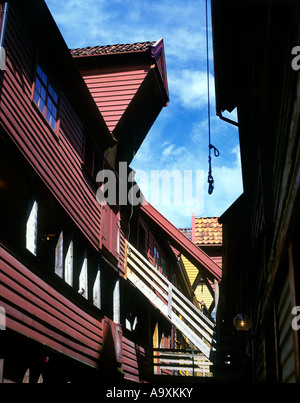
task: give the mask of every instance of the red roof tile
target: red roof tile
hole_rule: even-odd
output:
[[[195,243],[198,245],[205,245],[222,244],[222,224],[219,224],[218,217],[195,217]]]
[[[105,54],[110,54],[146,51],[152,47],[156,42],[154,41],[149,41],[147,42],[140,42],[129,44],[121,44],[109,45],[89,47],[82,48],[72,49],[70,51],[73,57],[90,56]]]
[[[182,232],[188,239],[192,240],[192,228],[179,228],[180,232]]]
[[[200,245],[218,245],[222,244],[222,224],[219,224],[218,217],[195,217],[195,229],[194,240],[195,244]],[[179,230],[191,240],[192,240],[193,236],[193,228],[179,228]]]

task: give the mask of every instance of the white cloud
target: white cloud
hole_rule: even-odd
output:
[[[179,66],[184,66],[187,62],[191,60],[195,61],[195,58],[199,63],[201,59],[202,60],[206,60],[206,48],[205,37],[203,33],[200,33],[188,28],[173,27],[172,34],[167,34],[164,40],[165,41],[166,51],[168,66],[174,69]]]
[[[206,56],[205,43],[205,33],[204,4],[194,1],[188,2],[169,0],[158,1],[154,0],[135,1],[131,0],[112,0],[108,2],[103,0],[66,0],[62,2],[55,0],[45,0],[55,19],[69,47],[78,47],[155,40],[164,38],[166,46],[165,51],[168,65],[172,68],[176,65],[195,60],[205,60]]]
[[[207,169],[208,133],[207,110],[206,42],[205,31],[205,1],[159,0],[84,0],[66,0],[62,2],[55,0],[45,0],[49,7],[69,47],[79,47],[110,44],[164,39],[170,99],[169,107],[163,109],[134,159],[131,168],[143,170],[149,174],[154,169],[171,171],[176,169],[183,173],[186,170],[202,170],[204,177],[204,188],[202,183],[204,206],[203,211],[189,211],[187,217],[185,207],[156,205],[156,207],[172,222],[178,226],[191,226],[191,214],[220,215],[238,197],[241,190],[240,168],[238,150],[236,146],[238,139],[232,127],[214,116],[211,117],[212,143],[222,152],[218,159],[213,158],[213,174],[215,181],[215,189],[210,197],[207,193]],[[211,110],[213,115],[215,98],[214,80],[211,68],[209,77]],[[141,184],[142,192],[146,182],[145,177]],[[210,63],[212,59],[212,51],[209,52]]]
[[[170,173],[174,170],[180,171],[183,178],[184,176],[184,171],[192,171],[192,182],[188,181],[184,181],[184,187],[187,192],[191,188],[193,197],[197,194],[198,198],[197,203],[176,205],[172,204],[168,205],[163,204],[161,197],[159,202],[153,205],[175,225],[179,227],[188,226],[193,212],[198,216],[202,215],[207,216],[219,216],[236,200],[243,191],[242,184],[239,147],[236,146],[230,150],[231,157],[230,164],[226,165],[213,165],[214,189],[212,195],[208,195],[207,172],[207,164],[205,164],[205,170],[203,170],[203,161],[207,161],[206,151],[201,148],[194,145],[192,150],[186,147],[181,147],[165,142],[163,149],[168,156],[166,159],[149,159],[145,160],[141,158],[133,161],[133,165],[134,169],[140,169],[146,171],[146,179],[142,180],[139,184],[145,195],[152,199],[151,190],[151,170],[166,170]],[[152,190],[152,191],[161,192],[163,191],[160,186]],[[142,154],[146,155],[149,150],[147,145],[145,150],[142,150]],[[196,176],[196,171],[198,171],[198,183],[195,182]],[[217,159],[212,160],[215,164]]]
[[[164,159],[169,158],[172,154],[172,152],[174,148],[174,144],[170,144],[172,145],[169,145],[165,148],[164,149],[162,153],[162,158]]]
[[[207,74],[206,72],[195,70],[184,69],[179,71],[173,71],[169,72],[168,76],[169,86],[171,96],[177,100],[186,108],[200,108],[207,107],[208,103],[208,97]],[[214,78],[210,73],[209,78],[210,102],[211,105],[214,105]]]

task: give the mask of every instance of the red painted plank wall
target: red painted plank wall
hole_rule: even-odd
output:
[[[150,69],[149,66],[140,66],[138,67],[121,67],[97,73],[83,73],[84,79],[111,133],[117,124],[145,78]]]
[[[123,335],[122,344],[123,356],[122,369],[124,373],[124,377],[125,379],[137,382],[147,382],[152,373],[152,356],[145,348],[130,340]]]
[[[6,71],[0,73],[0,78],[2,85],[0,96],[0,122],[16,143],[30,163],[74,221],[94,246],[98,249],[100,236],[100,207],[96,201],[95,193],[83,176],[81,161],[83,138],[83,124],[76,115],[67,99],[66,94],[61,93],[60,124],[59,134],[55,135],[34,105],[32,99],[32,89],[34,77],[35,59],[35,53],[15,13],[14,8],[10,7],[8,18],[5,46],[7,51],[7,66]]]
[[[67,299],[23,265],[0,244],[0,305],[6,310],[6,328],[11,329],[48,346],[73,358],[92,366],[97,367],[97,362],[99,358],[100,345],[102,344],[102,321],[96,319]]]

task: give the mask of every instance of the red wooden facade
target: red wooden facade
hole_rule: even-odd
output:
[[[93,113],[93,102],[79,77],[77,103],[81,94],[89,103],[81,111],[80,115],[76,111],[77,105],[70,104],[70,95],[67,95],[68,88],[60,88],[67,70],[70,74],[76,70],[70,67],[71,61],[53,74],[53,69],[44,54],[46,46],[43,42],[44,31],[41,32],[40,44],[35,44],[30,40],[29,33],[25,30],[23,18],[18,15],[13,2],[9,10],[7,28],[5,38],[7,50],[7,56],[6,70],[1,72],[1,105],[0,116],[3,129],[7,131],[19,149],[53,194],[95,247],[98,248],[100,231],[100,207],[97,203],[88,183],[83,179],[82,162],[85,126],[90,124],[89,119],[98,126],[97,132],[93,134],[112,145],[113,142],[100,114]],[[43,119],[33,100],[34,80],[37,59],[53,80],[60,92],[59,107],[59,120],[55,131]],[[56,42],[54,34],[52,47],[48,47],[49,52],[62,52],[62,40]],[[36,29],[40,30],[41,26],[37,23]],[[30,11],[23,12],[25,17]]]
[[[144,80],[150,68],[146,66],[142,67],[138,70],[133,68],[128,68],[126,72],[121,68],[117,68],[113,71],[109,70],[100,74],[85,74],[84,79],[94,98],[96,103],[104,118],[111,133],[118,123],[129,104]]]
[[[164,45],[162,39],[156,42],[149,42],[130,44],[92,47],[70,50],[97,105],[113,137],[117,140],[118,144],[110,154],[110,162],[114,166],[116,162],[123,161],[130,163],[157,116],[163,107],[167,106],[169,98],[164,52]]]
[[[125,251],[124,238],[127,230],[126,213],[121,218],[119,208],[101,207],[96,200],[96,189],[95,174],[105,166],[104,150],[114,146],[115,142],[93,98],[77,68],[44,2],[31,1],[30,8],[21,1],[9,2],[7,23],[5,32],[6,68],[1,71],[1,104],[0,111],[1,133],[1,234],[1,306],[5,309],[7,333],[21,334],[66,357],[70,357],[90,368],[112,368],[123,365],[125,377],[143,380],[139,372],[138,364],[144,357],[149,366],[149,359],[142,345],[134,352],[135,342],[131,341],[132,335],[122,337],[113,321],[113,298],[119,272],[124,274]],[[38,67],[45,73],[47,85],[53,87],[58,96],[56,121],[53,127],[48,120],[48,110],[44,113],[36,99]],[[26,242],[29,220],[28,204],[32,199],[36,200],[36,221],[29,224],[35,227],[34,250],[29,251]],[[10,364],[10,357],[5,356],[4,380]],[[101,291],[103,302],[100,310],[95,305]],[[9,374],[12,381],[23,381],[19,377]],[[157,110],[149,111],[153,123]],[[121,352],[119,357],[115,357],[116,345]],[[101,265],[101,272],[101,286],[97,274]],[[76,291],[85,287],[83,297]],[[53,96],[48,92],[46,103]],[[139,139],[146,135],[145,130]]]
[[[124,45],[122,51],[114,52],[112,47],[90,50],[85,57],[84,50],[69,51],[44,2],[39,0],[15,0],[8,3],[7,23],[2,33],[6,52],[6,65],[0,74],[0,306],[6,317],[6,329],[0,332],[0,382],[81,382],[107,378],[112,381],[122,379],[147,383],[153,375],[152,347],[174,348],[174,323],[157,309],[127,278],[128,237],[158,272],[172,284],[182,282],[182,293],[187,300],[192,299],[191,291],[177,265],[177,258],[171,245],[183,250],[208,277],[221,279],[221,269],[188,241],[161,216],[152,207],[109,206],[100,206],[97,199],[96,173],[104,167],[118,174],[117,161],[129,163],[161,110],[168,102],[168,94],[163,41]],[[99,59],[102,67],[98,70]]]
[[[85,81],[110,131],[113,132],[129,105],[137,94],[150,71],[155,71],[155,78],[161,81],[162,85],[160,91],[164,107],[168,102],[168,86],[167,82],[163,40],[162,39],[156,42],[148,42],[132,44],[105,46],[100,46],[76,49],[71,50],[71,53],[77,62],[80,68]]]
[[[102,344],[102,319],[97,319],[75,304],[32,272],[18,261],[10,252],[1,247],[0,259],[1,263],[1,284],[0,288],[1,304],[6,310],[6,327],[18,333],[22,334],[86,364],[95,366],[99,359],[99,344]]]

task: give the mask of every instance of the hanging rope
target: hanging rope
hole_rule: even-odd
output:
[[[208,174],[208,194],[212,194],[214,187],[214,180],[212,175],[211,158],[211,154],[212,148],[214,151],[214,156],[217,157],[220,155],[219,150],[211,144],[211,132],[210,111],[210,99],[209,78],[209,48],[208,27],[208,0],[206,0],[205,5],[206,3],[206,48],[207,70],[207,77],[208,99],[208,123],[209,145],[209,150],[208,161],[209,165]]]

